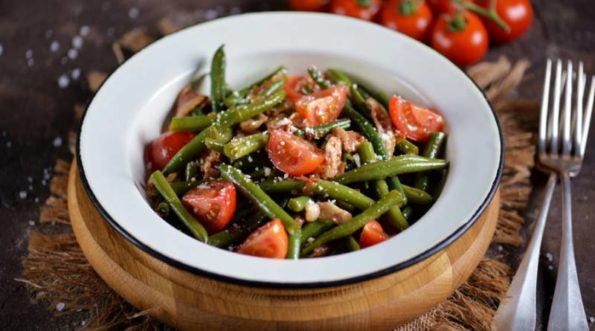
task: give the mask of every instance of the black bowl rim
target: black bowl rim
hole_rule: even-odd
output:
[[[428,258],[447,247],[463,235],[468,229],[474,225],[490,204],[498,189],[503,172],[504,158],[504,143],[501,125],[490,101],[474,80],[462,69],[455,65],[480,92],[488,105],[493,116],[498,130],[500,150],[498,169],[489,191],[485,198],[470,218],[450,235],[442,241],[425,251],[407,260],[387,268],[366,274],[339,280],[302,283],[283,283],[249,280],[221,275],[188,265],[167,256],[151,248],[137,239],[120,226],[116,220],[107,212],[99,202],[87,181],[80,153],[80,140],[83,124],[87,114],[88,107],[92,102],[95,96],[88,103],[80,123],[77,137],[76,152],[77,164],[83,186],[91,201],[104,220],[127,240],[146,253],[170,265],[195,274],[216,280],[238,285],[251,287],[285,289],[306,289],[342,286],[370,280],[396,272],[418,263]],[[128,62],[126,61],[117,66],[106,78],[97,90],[98,92],[111,76],[121,66]],[[273,13],[289,13],[299,15],[334,15],[321,13],[311,14],[278,11]],[[420,42],[423,47],[428,48],[441,57],[446,58],[434,49]],[[270,13],[249,13],[244,15],[266,15]],[[184,28],[174,34],[201,24],[201,23]],[[152,43],[154,44],[162,40],[162,38]]]

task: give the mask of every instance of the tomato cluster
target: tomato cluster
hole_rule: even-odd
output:
[[[464,66],[476,63],[483,58],[487,51],[490,41],[497,43],[509,42],[518,38],[530,28],[533,17],[533,10],[529,0],[289,0],[289,4],[293,10],[308,11],[328,11],[338,14],[378,22],[387,27],[398,31],[416,39],[427,43],[458,65]]]

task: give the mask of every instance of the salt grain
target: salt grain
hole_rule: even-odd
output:
[[[56,53],[60,48],[60,45],[58,41],[54,40],[55,41],[52,41],[49,48],[52,53]]]
[[[132,7],[128,12],[128,14],[129,18],[134,19],[138,17],[139,15],[139,9],[135,7]]]
[[[545,255],[546,259],[550,262],[554,261],[553,260],[553,256],[552,253],[547,252]]]
[[[548,270],[553,270],[554,268],[554,266],[553,265],[549,265],[548,268]]]
[[[33,58],[29,59],[28,58],[27,63],[28,67],[32,67],[34,64],[35,63]]]
[[[69,49],[67,53],[68,58],[70,58],[72,60],[76,59],[78,55],[78,51],[75,49]]]
[[[60,312],[64,310],[65,306],[65,303],[61,302],[59,302],[56,306],[56,310]]]
[[[30,49],[28,49],[25,54],[25,56],[27,59],[31,59],[33,56],[33,51]]]
[[[591,316],[589,318],[589,322],[591,323],[595,323],[595,317]]]
[[[74,36],[71,41],[72,47],[74,47],[76,49],[80,49],[83,45],[83,38],[80,36]]]
[[[36,223],[32,220],[29,220],[28,224],[31,226],[34,226],[35,224]]]
[[[71,78],[74,80],[78,80],[80,78],[81,70],[78,68],[76,68],[72,70],[71,74]]]
[[[26,199],[27,197],[27,192],[25,191],[20,191],[18,194],[20,199]]]
[[[33,178],[30,176],[28,176],[27,179],[28,182],[31,183],[33,182]]]
[[[70,82],[70,81],[69,77],[65,74],[64,74],[59,77],[57,83],[58,81],[58,86],[63,89],[69,86]]]
[[[10,142],[9,140],[7,143],[6,141],[6,146],[7,148],[11,148],[12,144],[11,140]]]
[[[0,46],[0,57],[3,53],[3,47],[1,43]]]
[[[62,142],[63,142],[61,137],[55,137],[52,143],[54,147],[58,147],[62,146]]]
[[[82,25],[79,31],[79,34],[82,36],[86,36],[88,35],[90,31],[90,27],[86,25],[83,26]]]
[[[219,14],[218,14],[217,10],[211,9],[210,9],[206,11],[205,16],[206,20],[212,20],[218,17]]]

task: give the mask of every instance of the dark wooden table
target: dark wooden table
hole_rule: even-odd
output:
[[[0,328],[15,330],[70,328],[81,321],[54,320],[45,307],[31,304],[25,288],[13,280],[21,274],[20,258],[26,251],[28,234],[35,228],[40,205],[48,196],[47,176],[57,158],[68,158],[67,135],[73,124],[73,105],[87,101],[90,95],[84,77],[92,68],[110,72],[117,66],[111,50],[111,43],[125,32],[141,24],[153,28],[160,18],[167,16],[198,19],[248,11],[277,10],[286,8],[284,1],[194,0],[161,1],[153,0],[86,0],[32,0],[28,1],[2,0],[0,7],[0,223]],[[533,63],[519,93],[523,97],[536,100],[540,99],[544,62],[547,57],[559,57],[584,61],[587,72],[595,73],[595,7],[592,0],[554,1],[550,0],[535,0],[535,19],[531,31],[518,42],[493,48],[487,58],[494,59],[503,54],[513,59],[528,58]],[[573,181],[576,255],[583,295],[588,317],[595,317],[595,223],[595,132],[591,137],[584,168],[580,176]],[[550,301],[555,280],[555,265],[559,247],[560,215],[559,195],[556,196],[542,252],[553,254],[553,263],[545,257],[541,273],[540,300],[542,306]],[[537,208],[540,201],[543,176],[535,175],[537,189],[532,200]],[[81,33],[81,29],[90,31],[80,44],[72,38]],[[535,216],[536,212],[532,206],[528,214]]]

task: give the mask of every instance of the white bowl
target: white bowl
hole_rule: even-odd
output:
[[[102,86],[88,108],[81,127],[78,152],[78,160],[83,180],[89,194],[97,207],[110,224],[133,243],[156,257],[181,268],[227,281],[258,286],[287,287],[311,287],[344,284],[372,278],[407,267],[432,255],[459,237],[476,221],[495,193],[501,174],[503,155],[502,137],[496,117],[483,94],[465,73],[432,49],[410,38],[377,25],[339,16],[283,12],[244,15],[221,19],[191,27],[155,42],[119,67]],[[449,134],[447,148],[450,170],[443,192],[432,208],[409,229],[381,244],[357,252],[322,258],[297,260],[274,260],[247,256],[208,246],[181,232],[160,218],[147,203],[143,189],[145,178],[142,148],[159,134],[162,124],[178,92],[189,82],[200,62],[207,71],[211,56],[220,44],[225,44],[228,62],[228,83],[237,88],[264,75],[280,64],[286,64],[291,72],[304,72],[309,65],[314,64],[321,68],[332,67],[342,69],[375,88],[400,95],[438,110],[445,116]]]

